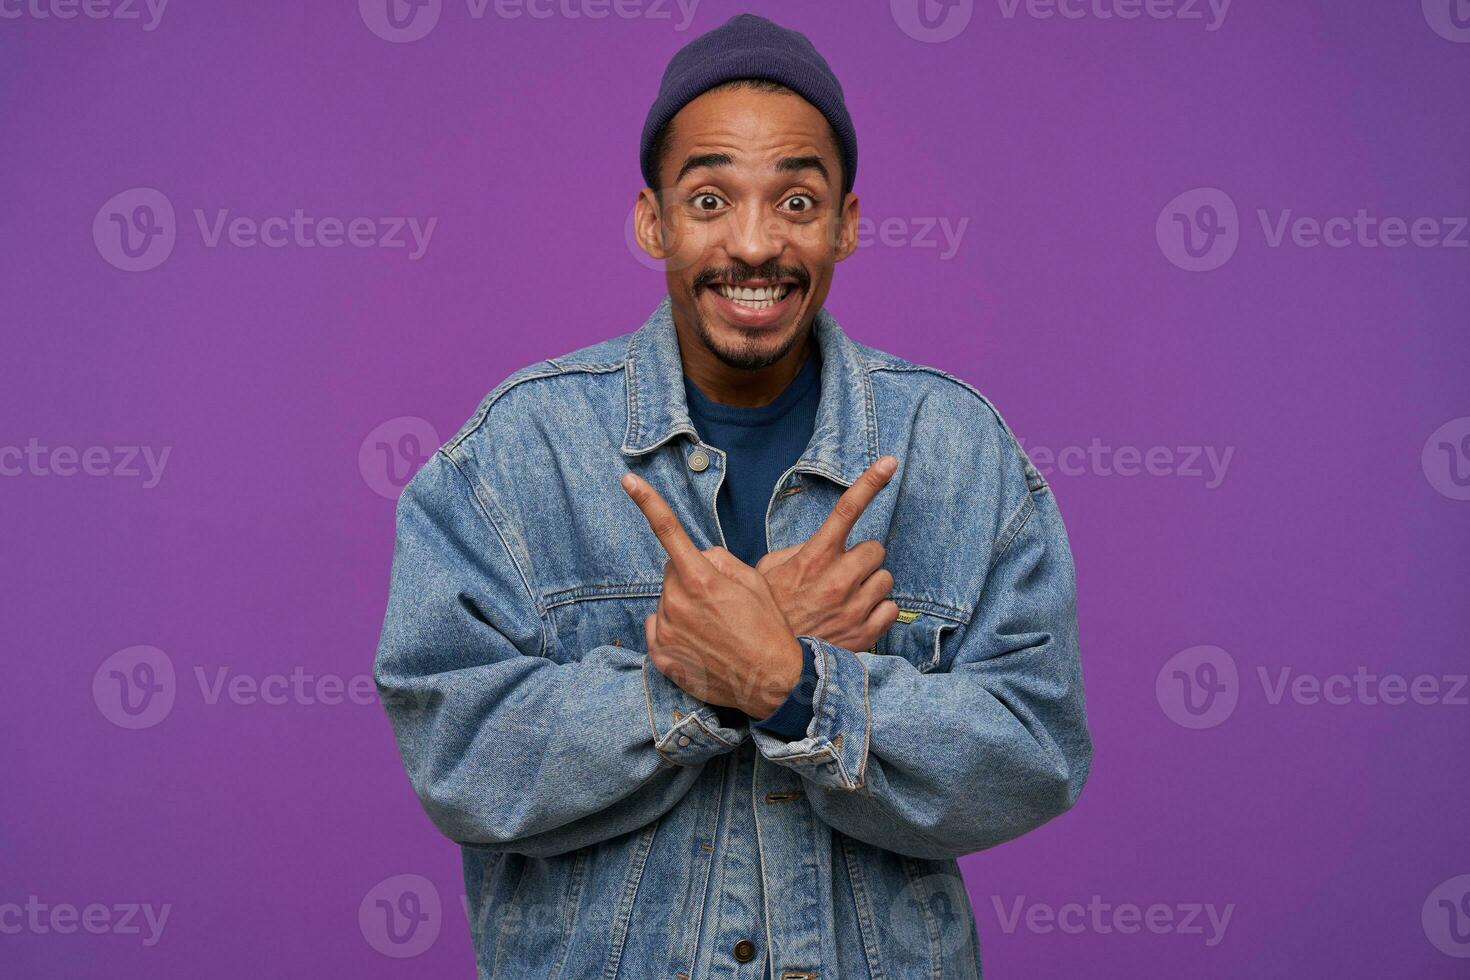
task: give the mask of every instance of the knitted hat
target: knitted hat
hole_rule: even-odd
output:
[[[641,138],[640,165],[647,186],[658,186],[652,151],[656,134],[684,105],[706,90],[722,82],[747,77],[774,79],[798,93],[826,117],[835,133],[842,162],[844,195],[853,188],[857,152],[854,128],[845,105],[842,88],[825,60],[803,34],[780,26],[763,17],[747,13],[734,16],[720,26],[690,41],[673,56],[664,72],[657,97],[646,118]]]

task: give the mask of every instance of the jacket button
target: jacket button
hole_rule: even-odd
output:
[[[735,945],[733,949],[733,953],[737,961],[744,963],[752,960],[755,955],[755,945],[749,940],[740,940]]]
[[[683,747],[690,744],[690,740],[689,736],[685,735],[680,735],[677,741],[679,746]]]
[[[697,449],[689,454],[687,461],[689,468],[697,473],[703,471],[709,466],[710,460],[709,456],[703,449]]]

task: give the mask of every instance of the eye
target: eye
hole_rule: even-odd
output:
[[[692,197],[690,201],[697,210],[716,210],[723,199],[718,195],[712,192],[700,192]]]
[[[795,213],[805,213],[811,211],[816,207],[817,203],[816,199],[809,194],[799,193],[787,198],[787,202],[800,201],[805,201],[806,203],[790,209]]]

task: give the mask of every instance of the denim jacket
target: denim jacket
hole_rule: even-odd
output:
[[[805,736],[789,741],[740,721],[734,728],[657,671],[643,651],[643,620],[657,605],[666,553],[618,479],[631,469],[660,491],[700,549],[724,543],[715,505],[725,456],[699,439],[687,413],[677,335],[666,295],[640,329],[516,371],[488,394],[465,426],[426,462],[399,498],[389,601],[373,670],[411,785],[438,831],[460,845],[478,976],[487,980],[897,980],[980,977],[980,945],[956,858],[1013,839],[1073,806],[1092,761],[1077,641],[1074,569],[1064,525],[1051,491],[989,401],[963,380],[850,340],[823,308],[813,322],[822,364],[819,413],[808,449],[772,489],[765,526],[770,551],[813,535],[842,491],[882,454],[894,454],[900,466],[857,522],[847,545],[872,537],[884,544],[900,619],[867,651],[846,650],[811,635],[798,638],[814,653],[818,679]]]

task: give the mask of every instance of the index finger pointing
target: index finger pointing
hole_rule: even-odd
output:
[[[688,570],[700,563],[708,564],[708,560],[703,556],[683,528],[677,517],[662,496],[646,481],[630,473],[624,473],[620,484],[639,508],[650,527],[665,549],[677,569]]]
[[[845,551],[847,538],[861,515],[877,494],[887,483],[896,470],[897,459],[890,455],[884,455],[867,468],[849,488],[841,495],[827,518],[808,542],[839,552]]]

